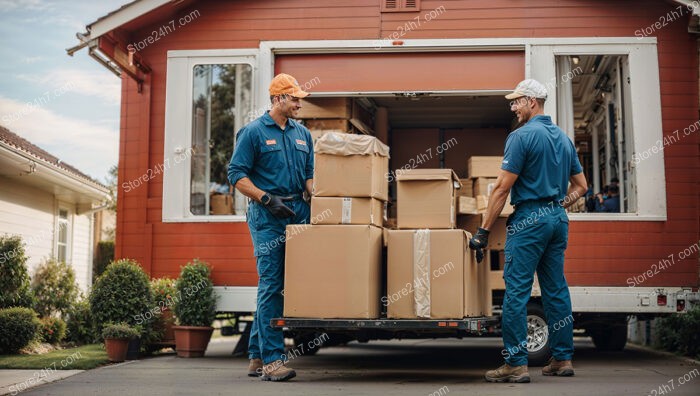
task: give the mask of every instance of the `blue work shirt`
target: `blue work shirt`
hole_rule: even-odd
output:
[[[506,141],[503,163],[501,169],[519,175],[511,190],[511,205],[517,205],[525,201],[544,200],[559,201],[567,195],[569,178],[583,171],[581,166],[573,143],[568,137],[557,125],[553,124],[549,116],[537,115],[520,128],[510,133]]]
[[[287,120],[284,130],[277,125],[268,112],[245,126],[237,133],[236,143],[228,170],[228,179],[233,186],[243,177],[248,177],[256,187],[268,193],[281,196],[303,193],[307,179],[312,179],[314,166],[313,141],[309,130],[292,119]]]
[[[596,199],[596,203],[595,212],[601,212],[620,213],[620,199],[619,195],[617,196],[605,198],[602,204]]]

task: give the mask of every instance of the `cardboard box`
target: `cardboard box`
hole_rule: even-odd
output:
[[[460,196],[474,197],[473,190],[473,180],[471,179],[460,179],[460,182],[462,186],[456,193]]]
[[[381,299],[387,306],[387,318],[428,318],[451,319],[463,318],[464,313],[464,258],[468,241],[466,232],[460,230],[387,230],[388,255],[387,266],[387,295]]]
[[[487,283],[488,275],[488,267],[482,260],[482,263],[477,263],[474,252],[466,246],[464,254],[464,278],[463,282],[464,286],[464,317],[470,317],[486,315],[491,315],[491,310],[492,302],[490,298],[490,290]],[[467,233],[468,237],[471,238],[471,234]]]
[[[336,133],[347,133],[341,130],[335,129],[330,130],[328,129],[321,130],[313,129],[314,130],[310,130],[313,142],[316,142],[319,138],[327,133],[333,132]]]
[[[503,156],[473,156],[468,159],[467,167],[468,177],[471,178],[483,177],[492,178],[498,177],[503,159]]]
[[[297,118],[300,119],[316,119],[320,118],[331,119],[349,119],[352,114],[352,103],[350,98],[334,97],[318,97],[312,98],[302,99],[302,106],[298,113]]]
[[[384,201],[388,200],[388,176],[389,148],[373,136],[338,133],[326,133],[315,142],[315,158],[313,195],[328,197],[360,197],[375,198]]]
[[[403,229],[428,228],[434,229],[441,228],[453,229],[456,221],[456,189],[460,187],[459,179],[451,169],[409,169],[397,175],[397,214],[398,228]]]
[[[386,215],[386,203],[376,199],[371,198],[331,197],[312,197],[311,204],[311,212],[312,224],[327,225],[347,224],[360,225],[375,225],[382,228]]]
[[[228,194],[210,194],[210,215],[220,215],[233,214],[233,197]]]
[[[480,177],[473,180],[473,196],[475,197],[479,195],[489,196],[494,186],[489,187],[491,184],[495,185],[497,178],[490,178]]]
[[[478,214],[476,198],[464,196],[458,196],[458,214]]]
[[[489,198],[488,196],[479,195],[475,197],[476,201],[477,213],[485,214],[487,210]],[[506,217],[513,213],[514,209],[510,204],[511,197],[510,193],[506,199],[506,202],[499,216],[502,217]]]
[[[376,319],[380,317],[382,260],[382,228],[364,225],[289,225],[287,229],[285,272],[284,317]]]
[[[345,119],[321,119],[315,120],[309,119],[304,121],[304,125],[309,129],[313,136],[315,131],[326,131],[330,130],[348,133],[351,131],[351,126],[349,120]]]
[[[503,217],[499,217],[491,228],[489,235],[489,243],[486,249],[497,250],[503,250],[505,247],[505,243],[507,231],[506,223],[507,219]],[[458,216],[457,228],[468,231],[470,233],[474,234],[483,222],[483,214],[478,214],[476,215],[462,215]]]

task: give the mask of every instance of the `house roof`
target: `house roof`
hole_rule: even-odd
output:
[[[108,187],[80,171],[76,168],[64,162],[60,159],[4,127],[0,125],[0,143],[3,143],[32,157],[39,161],[41,161],[51,167],[65,171],[78,178],[85,183],[102,190],[108,191]]]

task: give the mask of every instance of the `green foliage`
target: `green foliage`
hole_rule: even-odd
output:
[[[48,259],[41,264],[37,269],[32,280],[31,285],[35,298],[35,310],[43,317],[47,317],[56,314],[64,315],[76,301],[78,294],[78,288],[75,282],[75,273],[71,266],[63,262],[59,262],[54,259]]]
[[[82,298],[76,302],[67,313],[66,318],[67,329],[66,340],[79,345],[92,343],[97,339],[90,307],[89,301],[85,298]]]
[[[657,347],[673,352],[696,358],[700,358],[700,325],[700,305],[696,305],[686,313],[682,314],[674,314],[670,316],[662,318],[657,321],[656,328],[658,337],[657,342]]]
[[[150,331],[152,320],[140,320],[145,312],[153,308],[153,303],[148,276],[134,260],[122,259],[108,265],[105,271],[95,282],[90,298],[90,307],[97,334],[101,334],[102,330],[106,323],[118,323],[122,322],[132,325],[141,324],[144,338],[147,339]]]
[[[33,298],[30,287],[30,278],[28,273],[26,264],[27,258],[21,237],[17,236],[0,236],[0,308],[17,307],[24,307],[31,308],[33,305]]]
[[[106,268],[114,259],[114,241],[99,241],[97,247],[97,248],[93,262],[93,282],[101,275],[103,274]]]
[[[41,337],[44,342],[52,344],[59,344],[65,338],[67,325],[62,319],[53,317],[45,317],[40,319],[42,325],[40,329]]]
[[[135,327],[133,327],[126,323],[122,322],[121,323],[111,324],[113,323],[106,324],[103,329],[101,334],[104,339],[132,339],[138,337],[141,331]]]
[[[22,348],[26,346],[34,339],[42,325],[37,316],[36,312],[29,308],[21,307],[14,307],[12,308],[0,309],[0,354],[16,353]]]
[[[158,308],[154,310],[154,321],[153,325],[154,335],[154,341],[162,341],[166,330],[167,322],[172,320],[170,315],[163,315],[164,310],[172,310],[175,300],[176,292],[175,285],[176,281],[173,279],[165,277],[151,280],[151,288],[155,306]]]
[[[206,263],[196,259],[182,268],[180,275],[176,283],[177,297],[174,311],[179,325],[188,326],[211,326],[212,323],[216,316],[216,297],[214,294],[213,284],[211,280],[211,269]]]

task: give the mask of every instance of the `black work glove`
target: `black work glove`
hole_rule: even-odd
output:
[[[264,205],[272,215],[279,219],[284,219],[292,217],[296,215],[294,211],[284,204],[284,202],[288,202],[293,200],[293,197],[281,197],[274,195],[270,194],[270,199],[268,203]]]
[[[476,255],[477,263],[481,263],[483,261],[484,255],[483,249],[488,245],[488,238],[490,231],[480,227],[477,231],[475,235],[471,238],[469,242],[469,246],[471,249],[476,251]]]

